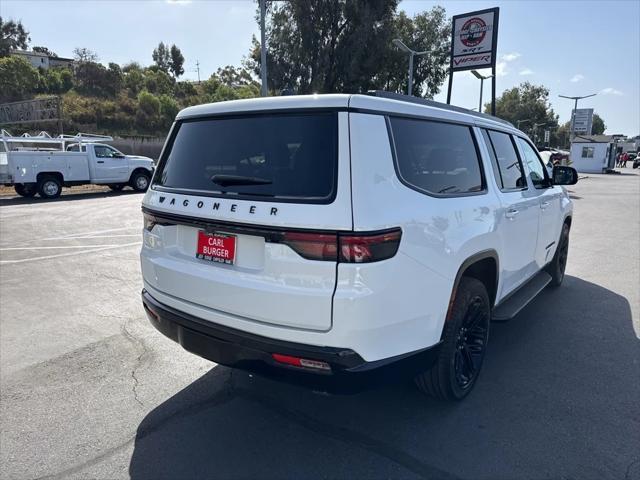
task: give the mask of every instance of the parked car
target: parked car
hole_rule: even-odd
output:
[[[577,174],[573,168],[556,166],[550,176],[529,138],[510,124],[490,116],[403,95],[376,92],[369,95],[321,95],[242,100],[191,107],[179,112],[143,204],[142,299],[148,318],[159,331],[193,353],[225,365],[333,391],[361,388],[391,379],[414,378],[419,389],[443,400],[463,399],[476,383],[487,349],[491,319],[510,320],[547,285],[558,287],[564,279],[573,209],[568,193],[561,185],[576,184]]]
[[[51,199],[60,196],[63,186],[90,184],[108,185],[112,190],[120,190],[129,184],[135,191],[145,192],[148,186],[154,169],[154,161],[149,158],[124,154],[113,147],[99,141],[110,140],[110,137],[80,135],[52,138],[48,135],[12,137],[3,132],[0,138],[0,184],[14,186],[16,193],[24,197],[32,197],[38,194],[42,198]]]

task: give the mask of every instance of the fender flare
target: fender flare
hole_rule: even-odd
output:
[[[489,258],[494,260],[496,265],[495,280],[495,287],[496,294],[499,281],[499,276],[500,268],[499,257],[497,251],[493,249],[486,249],[475,254],[469,257],[463,262],[459,268],[454,281],[453,286],[445,319],[445,323],[448,321],[457,290],[461,279],[465,271],[472,265],[482,260]],[[495,297],[493,300],[495,304]]]

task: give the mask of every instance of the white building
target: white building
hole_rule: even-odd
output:
[[[615,168],[616,143],[614,139],[618,136],[602,135],[577,135],[571,145],[570,154],[570,159],[574,168],[581,173],[604,173],[608,170]]]
[[[71,67],[73,63],[73,59],[58,57],[54,57],[41,53],[23,50],[12,50],[12,55],[20,57],[27,61],[35,68],[41,68],[46,69],[56,67]]]

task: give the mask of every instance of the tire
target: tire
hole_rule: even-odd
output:
[[[146,172],[138,171],[133,174],[130,181],[130,185],[135,191],[140,192],[144,192],[148,189],[150,180],[150,175]]]
[[[484,357],[488,340],[491,311],[491,306],[488,294],[484,284],[475,278],[463,277],[460,281],[454,299],[449,318],[446,320],[443,333],[443,340],[436,362],[429,371],[423,372],[414,379],[419,390],[437,399],[449,401],[460,400],[467,396],[474,386],[478,378]]]
[[[552,279],[549,285],[555,288],[559,287],[563,282],[568,255],[569,239],[569,235],[570,229],[568,224],[564,222],[558,246],[551,262],[544,269],[551,275]]]
[[[23,197],[27,198],[31,198],[35,196],[38,192],[36,186],[33,184],[14,184],[14,188],[17,194]]]
[[[52,199],[57,198],[61,195],[62,189],[62,185],[59,179],[55,176],[49,175],[45,175],[40,178],[38,182],[38,193],[42,198],[47,199]]]
[[[107,186],[113,191],[122,191],[125,185],[121,184],[112,184]]]

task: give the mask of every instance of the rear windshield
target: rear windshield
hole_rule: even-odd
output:
[[[177,124],[168,153],[163,160],[155,184],[167,188],[183,190],[193,190],[237,198],[250,197],[255,200],[276,198],[328,202],[334,197],[337,171],[337,112],[305,114],[280,114],[209,119],[188,120]]]

